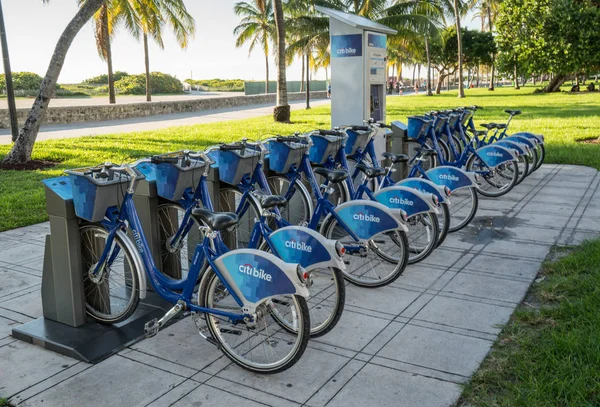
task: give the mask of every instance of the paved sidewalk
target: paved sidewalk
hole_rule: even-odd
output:
[[[164,115],[157,115],[145,117],[97,122],[91,122],[51,125],[42,125],[36,141],[66,138],[101,135],[102,134],[121,133],[161,129],[170,127],[227,121],[272,115],[274,104],[255,105],[234,107]],[[0,129],[0,145],[12,144],[10,129]],[[305,101],[290,102],[291,110],[305,109]],[[312,107],[327,105],[331,102],[326,99],[317,99],[310,102]]]
[[[191,320],[185,319],[160,332],[156,337],[142,341],[96,365],[86,364],[10,338],[11,328],[41,315],[40,290],[44,236],[48,231],[48,224],[42,224],[0,234],[0,395],[19,405],[180,406],[345,406],[451,406],[460,395],[462,387],[483,360],[501,329],[524,296],[552,245],[574,244],[600,235],[600,176],[595,169],[579,166],[545,165],[506,196],[495,200],[481,199],[478,213],[471,226],[449,237],[443,245],[421,264],[408,267],[403,276],[390,286],[370,290],[348,285],[346,310],[338,326],[328,335],[312,341],[299,363],[284,373],[267,376],[255,375],[236,367],[212,345],[199,337]]]

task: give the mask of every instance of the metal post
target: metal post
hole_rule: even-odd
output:
[[[17,112],[16,110],[15,97],[13,87],[12,77],[7,41],[3,14],[1,0],[0,1],[0,40],[2,48],[2,52],[4,69],[7,92],[7,97],[11,127],[12,141],[15,142],[18,136]]]
[[[309,71],[310,73],[309,64],[309,52],[307,52],[306,57],[306,109],[310,109],[310,86],[309,81],[310,83]]]

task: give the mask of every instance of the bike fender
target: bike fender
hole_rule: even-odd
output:
[[[244,303],[244,307],[247,312],[252,313],[258,304],[270,297],[289,294],[296,294],[307,297],[309,292],[305,285],[300,282],[296,270],[297,265],[285,262],[274,255],[269,253],[251,249],[240,249],[230,251],[216,259],[214,263],[223,277]]]
[[[444,186],[437,185],[431,181],[426,179],[420,178],[407,178],[396,183],[395,186],[402,186],[415,189],[423,193],[427,193],[436,195],[439,203],[447,203],[449,202],[445,191]]]
[[[527,145],[529,148],[533,149],[537,143],[536,141],[528,139],[528,138],[521,136],[509,136],[511,137],[506,137],[500,140],[501,141],[506,141],[515,142]]]
[[[390,209],[378,202],[367,200],[353,200],[336,206],[335,212],[352,232],[360,239],[369,239],[379,233],[401,229],[408,232],[406,225],[396,217]]]
[[[511,161],[516,160],[515,155],[508,149],[504,147],[496,145],[489,145],[480,148],[476,150],[477,154],[481,159],[487,166],[492,168],[497,166]]]
[[[147,289],[147,280],[144,263],[137,249],[127,235],[123,231],[119,230],[115,233],[121,240],[125,245],[129,246],[128,248],[133,260],[139,283],[139,299],[146,299]]]
[[[439,211],[435,208],[433,200],[433,194],[424,194],[415,189],[402,186],[391,186],[377,191],[374,195],[377,201],[392,209],[401,209],[405,211],[409,217],[424,213],[433,212],[437,214]]]
[[[447,186],[452,192],[458,189],[476,187],[476,183],[474,179],[474,175],[456,167],[448,166],[441,166],[430,169],[426,173],[427,177],[434,183],[438,185]]]
[[[531,140],[536,140],[541,144],[545,143],[544,142],[544,136],[542,135],[537,135],[530,132],[518,132],[512,135],[513,136],[520,136],[525,137]]]
[[[298,263],[308,271],[322,267],[334,267],[345,271],[345,264],[342,259],[337,253],[335,240],[327,239],[316,231],[305,227],[297,226],[289,226],[277,230],[268,236],[274,248],[278,257],[287,263]]]
[[[495,145],[499,145],[507,148],[516,150],[519,154],[520,155],[528,155],[529,153],[529,147],[525,144],[518,142],[510,140],[506,140],[504,139],[494,143]]]

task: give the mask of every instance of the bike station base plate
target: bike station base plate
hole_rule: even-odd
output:
[[[150,320],[156,318],[160,319],[173,305],[165,301],[154,292],[148,291],[146,298],[140,302],[134,314],[121,323],[113,325],[104,325],[90,321],[79,327],[73,327],[42,317],[12,329],[12,336],[16,339],[22,340],[75,359],[90,363],[97,363],[145,337],[144,332],[144,326]]]

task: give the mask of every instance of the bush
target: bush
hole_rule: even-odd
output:
[[[170,75],[158,72],[152,72],[150,75],[150,80],[152,93],[181,93],[183,89],[182,83],[174,77]],[[137,75],[130,75],[115,82],[115,87],[119,94],[123,94],[142,95],[146,93],[146,78],[144,74]]]
[[[84,84],[102,84],[100,85],[108,84],[108,74],[103,74],[95,77],[89,78],[81,82]],[[122,71],[117,71],[113,73],[113,75],[115,82],[125,77],[129,76],[130,75],[126,72]]]
[[[193,86],[199,86],[205,90],[235,91],[244,91],[244,81],[240,79],[226,80],[221,79],[199,80],[188,79],[184,81]]]
[[[13,84],[13,88],[16,90],[22,90],[26,91],[31,90],[39,90],[43,78],[35,73],[29,72],[12,72]],[[0,74],[0,90],[3,92],[6,87],[5,76],[4,74]]]

